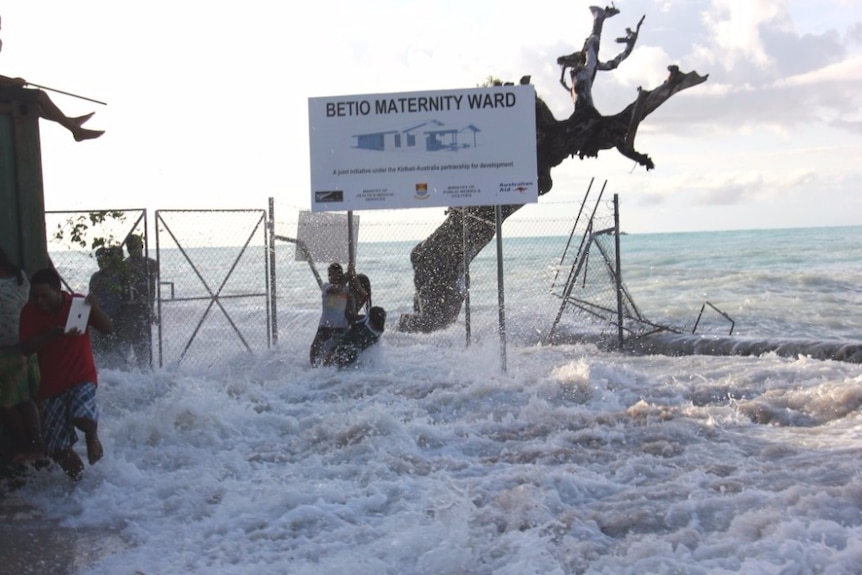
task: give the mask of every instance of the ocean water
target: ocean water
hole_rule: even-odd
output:
[[[552,290],[565,238],[546,251],[547,239],[513,238],[505,243],[506,323],[505,370],[498,337],[494,253],[488,249],[476,259],[472,281],[473,334],[468,347],[463,322],[432,335],[385,332],[381,344],[364,355],[357,370],[311,369],[306,358],[319,306],[313,281],[289,279],[300,270],[280,260],[278,343],[246,354],[221,348],[223,334],[201,330],[201,343],[212,362],[168,362],[151,372],[103,370],[100,376],[101,434],[106,456],[73,487],[58,470],[35,474],[17,495],[69,528],[109,533],[123,542],[75,572],[90,574],[541,574],[743,573],[840,575],[862,573],[862,365],[804,356],[670,356],[629,354],[585,344],[542,345],[559,303]],[[734,319],[734,336],[848,342],[862,342],[862,227],[623,236],[623,278],[638,307],[650,320],[690,329],[705,301]],[[375,302],[390,310],[390,325],[411,308],[412,278],[393,246],[360,245],[358,266],[373,278]],[[713,313],[703,324],[706,331],[727,330],[725,319]]]

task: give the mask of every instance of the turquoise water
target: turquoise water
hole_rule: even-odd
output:
[[[650,316],[656,319],[680,320],[686,317],[683,310],[698,310],[703,301],[709,301],[733,317],[738,323],[736,334],[763,337],[791,337],[838,340],[862,340],[862,318],[857,311],[862,303],[862,227],[746,231],[625,236],[622,241],[625,280]]]
[[[639,310],[649,320],[674,327],[691,329],[705,301],[728,314],[736,323],[734,334],[748,336],[862,341],[862,292],[862,227],[628,235],[621,236],[622,279]],[[565,262],[560,265],[568,238],[567,237],[504,238],[503,257],[506,308],[518,325],[526,323],[534,330],[546,330],[559,308],[558,295],[572,264],[572,259],[581,238],[572,239]],[[373,278],[380,294],[378,301],[387,303],[397,311],[409,311],[412,294],[412,275],[408,259],[413,243],[362,245],[359,250],[359,266]],[[471,264],[472,304],[479,310],[497,307],[496,245],[492,241]],[[723,330],[726,326],[717,321],[716,330]]]
[[[862,276],[862,227],[627,235],[621,237],[622,279],[635,306],[648,321],[690,333],[706,301],[732,319],[733,336],[828,341],[862,341]],[[234,334],[240,333],[252,350],[265,350],[269,344],[267,309],[267,252],[263,245],[179,249],[160,246],[162,314],[165,320],[159,325],[166,362],[172,360],[193,336],[206,357],[212,356],[206,337],[194,335],[198,329],[219,340],[218,333],[227,333],[231,352],[247,348]],[[549,331],[561,308],[561,295],[581,237],[503,237],[504,305],[508,333],[514,342],[540,342]],[[372,278],[374,303],[387,309],[392,326],[402,313],[412,313],[414,286],[409,254],[416,242],[360,242],[357,248],[357,269]],[[276,318],[279,335],[313,334],[320,306],[316,279],[305,261],[296,261],[293,244],[277,243],[275,272]],[[470,316],[473,335],[478,338],[496,338],[499,325],[496,241],[492,241],[471,264]],[[82,252],[55,252],[54,259],[75,290],[85,291],[90,274],[96,269],[93,258]],[[707,305],[698,325],[698,333],[728,335],[731,324]],[[598,259],[591,260],[589,278],[598,285],[604,280],[604,304],[615,306],[614,286],[598,272]],[[560,325],[578,332],[578,318],[564,311]],[[316,266],[323,276],[326,263]]]

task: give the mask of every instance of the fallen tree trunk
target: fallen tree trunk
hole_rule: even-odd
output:
[[[683,73],[674,65],[668,66],[669,76],[661,85],[652,90],[638,89],[637,98],[616,115],[604,116],[597,111],[592,101],[592,87],[597,72],[615,69],[633,50],[643,18],[639,22],[635,30],[626,29],[626,36],[615,40],[626,47],[612,61],[598,61],[598,51],[604,20],[618,13],[614,7],[602,8],[592,7],[593,29],[581,50],[556,59],[561,68],[561,84],[572,96],[574,111],[567,119],[557,120],[542,99],[536,100],[536,140],[539,196],[548,193],[553,186],[551,170],[565,160],[576,156],[581,159],[598,156],[599,151],[613,149],[649,170],[655,167],[649,155],[638,152],[633,145],[640,122],[676,93],[705,82],[709,76],[695,72]],[[496,231],[493,206],[448,209],[445,221],[424,240],[414,247],[411,253],[411,261],[414,271],[414,314],[403,314],[397,328],[402,331],[431,332],[444,328],[456,321],[465,297],[463,288],[465,245],[462,223],[465,217],[469,219],[469,232],[466,250],[469,262],[493,239]],[[503,220],[515,212],[523,205],[508,205],[501,208]],[[529,82],[529,76],[525,76],[520,83]],[[570,84],[565,80],[568,71]]]

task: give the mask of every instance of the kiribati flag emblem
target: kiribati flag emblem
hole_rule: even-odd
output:
[[[415,186],[415,198],[421,200],[428,199],[429,196],[428,191],[428,187],[427,183],[417,183]]]

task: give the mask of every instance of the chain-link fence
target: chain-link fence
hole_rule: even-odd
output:
[[[503,225],[502,260],[507,333],[514,339],[538,343],[549,330],[559,306],[561,287],[553,291],[554,280],[561,272],[561,260],[579,204],[562,202],[555,205],[549,216],[547,206],[526,205],[505,220]],[[357,272],[367,274],[371,280],[373,303],[386,308],[388,316],[387,329],[395,330],[401,315],[413,313],[414,289],[410,251],[436,229],[445,217],[443,209],[429,210],[378,210],[371,214],[362,213],[355,253]],[[298,247],[294,242],[276,241],[276,279],[279,333],[304,333],[311,342],[320,314],[320,295],[316,279],[307,262],[295,257]],[[469,265],[469,306],[471,337],[478,339],[498,336],[499,325],[497,251],[496,241],[491,241]],[[296,239],[301,210],[276,204],[275,230],[278,237]],[[455,325],[450,328],[464,330],[466,304]],[[316,263],[323,275],[328,261]],[[495,225],[475,222],[471,225]]]
[[[619,239],[617,204],[604,198],[603,191],[590,203],[589,193],[575,221],[566,249],[561,258],[560,275],[554,280],[554,287],[560,295],[560,305],[555,321],[547,338],[550,342],[571,339],[579,340],[590,339],[606,344],[610,342],[622,343],[624,318],[638,313],[634,303],[628,299],[619,271],[618,251]],[[568,325],[560,323],[567,311],[573,320]]]
[[[214,365],[241,352],[258,352],[267,349],[271,342],[267,214],[265,210],[158,210],[156,214],[156,232],[159,267],[159,312],[158,349],[161,365],[181,363],[200,366]]]
[[[266,210],[159,210],[155,217],[155,241],[149,241],[149,254],[158,260],[157,324],[153,330],[154,365],[210,366],[241,353],[264,351],[274,343],[311,344],[320,314],[320,283],[329,261],[307,261],[297,240],[301,210],[272,201],[269,215]],[[553,332],[588,339],[616,334],[618,293],[625,318],[641,318],[623,283],[617,286],[615,272],[616,250],[613,200],[601,199],[591,206],[585,202],[544,202],[526,205],[507,218],[502,226],[502,260],[507,338],[520,343],[547,343]],[[372,284],[372,303],[388,310],[387,330],[395,330],[401,315],[413,313],[414,291],[411,250],[434,231],[445,218],[444,209],[382,210],[364,213],[356,231],[355,258],[357,271],[368,275]],[[130,233],[147,239],[145,210],[104,210],[91,212],[51,212],[46,215],[52,260],[71,290],[86,293],[90,276],[98,269],[93,253],[101,245],[120,245]],[[469,265],[469,297],[456,322],[447,329],[464,330],[468,313],[472,341],[498,337],[499,319],[497,240],[490,241]],[[479,222],[471,225],[491,225],[495,222]]]
[[[130,260],[124,259],[129,237],[139,239],[145,256],[147,252],[147,214],[145,209],[113,209],[109,210],[63,211],[45,212],[49,257],[69,292],[84,294],[97,293],[101,307],[115,320],[115,333],[106,338],[99,335],[92,336],[97,363],[113,367],[127,365],[150,366],[153,360],[151,344],[153,335],[149,316],[133,322],[121,322],[121,316],[133,316],[131,308],[135,307],[129,297],[130,277],[126,270]],[[150,292],[150,285],[144,282],[146,293],[138,295],[145,303],[156,295]]]
[[[603,188],[593,200],[588,190],[581,211],[575,221],[570,238],[561,260],[561,280],[555,280],[553,290],[559,285],[560,307],[546,340],[550,342],[591,340],[603,346],[622,347],[627,339],[638,338],[657,331],[677,331],[671,327],[653,323],[642,314],[623,279],[620,249],[621,242],[619,200],[615,194],[612,199],[605,198]],[[569,322],[562,321],[568,311]]]
[[[52,263],[59,273],[67,288],[76,293],[88,293],[90,278],[98,269],[94,252],[101,247],[113,247],[122,248],[128,235],[137,235],[143,238],[146,246],[147,232],[146,209],[113,209],[109,210],[67,211],[50,211],[45,213],[48,250]]]

